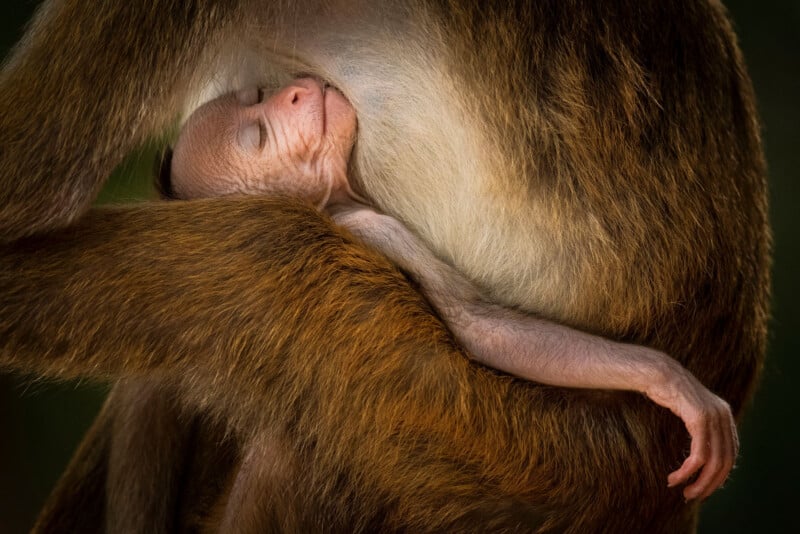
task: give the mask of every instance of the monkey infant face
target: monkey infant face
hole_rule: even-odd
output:
[[[175,145],[171,173],[171,185],[177,197],[186,199],[234,194],[285,193],[308,199],[320,207],[339,200],[338,196],[347,195],[350,189],[347,183],[347,164],[355,138],[356,118],[354,109],[339,92],[311,78],[301,78],[294,81],[265,100],[262,89],[252,88],[222,96],[203,105],[188,119]]]

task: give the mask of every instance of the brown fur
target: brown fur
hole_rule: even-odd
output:
[[[501,301],[607,336],[651,345],[672,355],[740,413],[755,383],[763,357],[769,280],[764,167],[749,81],[723,8],[716,2],[559,1],[501,4],[458,2],[352,8],[368,22],[348,25],[349,6],[337,3],[272,13],[251,3],[157,2],[98,7],[67,0],[47,4],[0,78],[0,233],[6,241],[0,260],[0,365],[51,376],[158,381],[198,420],[187,421],[190,443],[174,517],[176,529],[212,528],[225,518],[225,495],[237,489],[231,475],[241,461],[237,443],[259,443],[274,435],[300,468],[243,530],[263,524],[289,531],[692,531],[698,508],[666,488],[665,475],[681,462],[687,437],[674,417],[634,394],[567,390],[516,381],[470,364],[426,304],[397,270],[308,207],[292,199],[219,199],[189,203],[149,204],[83,212],[105,177],[128,149],[167,123],[175,109],[209,73],[195,66],[218,68],[229,49],[228,28],[250,28],[243,35],[268,35],[275,19],[275,43],[267,36],[260,53],[299,28],[324,38],[328,23],[359,37],[364,28],[391,28],[371,37],[381,61],[360,66],[386,87],[351,85],[338,57],[299,57],[315,49],[298,37],[297,57],[277,59],[315,67],[344,90],[359,110],[361,133],[357,157],[360,186],[378,205],[411,225],[435,250]],[[39,531],[97,531],[114,522],[105,517],[105,495],[114,495],[115,453],[109,433],[127,404],[113,396],[39,521]],[[38,237],[12,240],[78,219],[73,226]],[[426,99],[402,100],[409,85]],[[42,105],[42,95],[57,95],[58,105]],[[320,11],[319,28],[305,18]],[[454,131],[446,141],[436,128]]]

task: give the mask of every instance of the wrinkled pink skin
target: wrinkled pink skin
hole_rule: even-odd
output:
[[[689,457],[667,479],[670,487],[685,483],[696,473],[698,478],[683,489],[685,499],[706,498],[725,481],[739,451],[735,422],[727,403],[704,387],[691,373],[665,354],[646,347],[614,342],[490,303],[462,275],[436,257],[413,233],[397,220],[367,207],[347,182],[347,164],[355,138],[356,113],[341,93],[307,77],[294,81],[265,100],[256,88],[217,98],[198,109],[187,122],[175,147],[172,165],[172,188],[177,197],[186,199],[237,194],[282,193],[300,196],[331,212],[334,220],[380,251],[418,280],[422,290],[456,337],[478,362],[529,380],[566,387],[631,390],[641,392],[682,419],[692,439]]]
[[[177,197],[187,199],[235,194],[286,193],[303,197],[321,208],[329,204],[355,198],[347,178],[347,165],[356,134],[356,117],[354,109],[340,93],[311,78],[299,78],[265,100],[260,89],[252,88],[225,95],[202,106],[189,118],[175,146],[172,163],[172,189]]]

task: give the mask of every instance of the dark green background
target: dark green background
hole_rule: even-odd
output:
[[[800,90],[800,0],[726,1],[734,19],[759,99],[771,184],[771,218],[774,228],[775,248],[773,316],[769,354],[760,390],[742,428],[741,459],[726,488],[710,498],[702,513],[700,533],[725,532],[800,532],[800,430],[797,412],[800,384],[792,385],[800,376],[797,355],[800,350],[800,281],[796,275],[800,267],[800,238],[798,234],[800,144],[800,107],[797,103]],[[104,389],[86,384],[53,384],[34,380],[0,375],[0,533],[25,532],[90,422],[103,397]],[[36,2],[19,0],[0,0],[0,54],[4,55],[18,37]],[[147,154],[134,157],[118,172],[104,193],[106,199],[140,196],[149,182],[137,169],[151,165]],[[42,95],[57,106],[58,95]]]

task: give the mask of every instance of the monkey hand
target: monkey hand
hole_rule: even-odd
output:
[[[736,425],[728,403],[704,387],[695,376],[685,369],[670,360],[665,378],[658,381],[644,392],[654,402],[669,409],[683,420],[691,438],[690,454],[679,468],[668,476],[668,486],[672,487],[687,482],[695,473],[699,473],[696,479],[684,488],[683,495],[688,500],[697,498],[705,499],[724,482],[733,466],[739,447]]]

